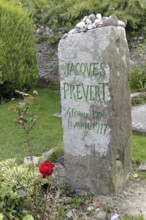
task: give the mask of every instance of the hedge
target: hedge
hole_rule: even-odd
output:
[[[36,52],[35,43],[33,37],[33,26],[28,14],[22,8],[14,6],[9,3],[4,3],[4,0],[0,0],[0,93],[1,97],[9,96],[14,94],[15,89],[22,90],[27,89],[36,84],[37,76],[38,74],[37,69]]]

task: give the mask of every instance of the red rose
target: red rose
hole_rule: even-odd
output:
[[[47,175],[48,176],[51,175],[53,171],[53,169],[55,165],[53,163],[49,162],[45,162],[41,164],[39,168],[40,172],[41,173],[42,173],[44,179]]]

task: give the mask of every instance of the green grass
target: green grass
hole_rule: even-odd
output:
[[[134,159],[138,162],[142,162],[146,161],[146,138],[145,136],[133,134],[132,143],[132,154]]]
[[[36,89],[38,92],[38,97],[36,102],[33,107],[33,113],[39,114],[40,118],[37,123],[31,135],[31,141],[33,148],[33,155],[40,155],[51,148],[55,147],[62,148],[63,144],[62,137],[62,130],[61,119],[53,117],[53,114],[60,112],[60,95],[59,90],[44,89]],[[20,125],[19,125],[14,122],[17,114],[12,111],[8,110],[8,107],[12,105],[12,103],[6,103],[0,105],[0,160],[13,157],[17,158],[18,162],[22,162],[24,157],[29,155],[27,147],[25,140],[24,132]]]
[[[56,147],[62,150],[63,144],[63,134],[62,130],[61,119],[53,117],[53,114],[60,112],[60,94],[59,90],[44,89],[36,89],[38,92],[38,98],[36,102],[33,107],[33,112],[39,114],[40,118],[37,123],[31,135],[31,141],[33,148],[33,155],[40,155],[51,148]],[[25,140],[24,132],[21,127],[14,122],[17,114],[12,111],[8,110],[8,107],[12,105],[12,103],[6,103],[0,105],[0,160],[13,157],[17,158],[18,162],[22,162],[24,157],[29,155],[27,147]],[[135,160],[141,162],[146,160],[146,137],[140,136],[134,134],[132,141],[132,153]]]
[[[144,218],[142,214],[141,213],[137,216],[133,217],[126,216],[120,220],[144,220]]]

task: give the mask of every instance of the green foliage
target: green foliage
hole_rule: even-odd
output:
[[[129,41],[132,36],[142,34],[146,35],[146,29],[145,25],[146,19],[146,2],[143,0],[126,0],[122,1],[118,0],[89,0],[49,0],[5,0],[11,2],[15,5],[18,5],[28,11],[35,23],[39,23],[47,25],[55,29],[62,29],[67,32],[69,29],[73,28],[75,24],[85,16],[94,13],[100,13],[105,16],[109,16],[109,15],[113,14],[117,15],[119,19],[123,20],[127,25],[126,30],[127,30]]]
[[[14,6],[9,3],[4,3],[4,1],[0,0],[0,22],[1,20],[0,27],[0,52],[1,50],[0,57],[0,92],[1,96],[8,96],[13,95],[15,89],[23,90],[29,88],[36,83],[37,77],[36,51],[35,47],[35,43],[32,34],[33,30],[31,21],[27,13],[19,7]]]
[[[112,213],[113,209],[111,205],[110,204],[106,204],[103,209],[106,213]]]
[[[77,0],[54,0],[52,1],[50,0],[49,5],[48,13],[46,13],[46,18],[44,22],[55,28],[64,28],[64,26],[67,31],[71,28],[80,20],[85,16],[94,13],[100,13],[105,16],[109,16],[109,15],[113,14],[117,15],[119,19],[123,20],[127,25],[127,30],[128,34],[132,35],[135,30],[139,30],[139,34],[141,31],[145,32],[145,26],[146,18],[145,13],[146,15],[146,2],[143,0],[131,0],[127,1],[127,0],[122,1],[118,0],[101,0],[103,1],[97,0],[81,0],[83,1]]]
[[[27,214],[24,218],[23,216],[23,220],[34,220],[34,217],[33,219],[32,215]]]
[[[0,209],[1,219],[7,220],[11,220],[13,219],[18,220],[22,219],[23,220],[31,220],[56,219],[60,220],[64,218],[68,209],[63,205],[59,202],[60,194],[60,190],[54,187],[53,177],[49,176],[49,177],[43,178],[39,171],[38,167],[34,167],[31,171],[30,167],[24,164],[19,166],[14,159],[8,159],[0,162]]]
[[[130,217],[126,216],[125,217],[120,220],[130,220]]]
[[[30,111],[33,115],[37,115],[39,113],[40,120],[37,121],[34,128],[31,132],[30,136],[31,140],[31,144],[33,147],[33,155],[38,156],[52,148],[56,147],[60,149],[60,152],[62,152],[63,141],[62,138],[62,132],[61,119],[53,116],[53,114],[60,112],[60,95],[59,90],[53,90],[45,88],[37,88],[38,94],[39,94],[34,104],[30,109]],[[26,146],[25,137],[24,131],[13,121],[18,116],[15,112],[7,110],[12,106],[12,102],[0,104],[0,131],[1,129],[0,137],[0,147],[1,151],[0,156],[0,160],[12,157],[16,157],[19,163],[22,163],[24,157],[28,156],[28,150]],[[18,102],[21,102],[21,100],[13,101],[13,105],[17,105]],[[57,154],[59,155],[59,151]]]
[[[133,31],[135,32],[135,30],[139,30],[141,34],[142,29],[144,26],[146,20],[145,16],[146,12],[146,2],[143,0],[131,0],[125,1],[127,0],[122,1],[118,0],[113,0],[111,1],[101,1],[104,2],[100,5],[101,11],[103,8],[105,15],[109,15],[113,14],[117,15],[119,19],[123,20],[127,25],[127,28],[126,26],[127,33],[131,35]],[[107,3],[104,3],[105,2]]]
[[[43,15],[44,17],[46,12],[47,12],[48,8],[48,0],[24,0],[26,1],[22,0],[6,0],[4,1],[11,2],[13,5],[18,6],[26,10],[29,14],[34,20],[35,23],[39,22],[40,24],[43,19]]]
[[[50,1],[48,13],[44,22],[55,28],[60,28],[60,27],[66,30],[68,30],[74,26],[76,22],[80,20],[83,16],[88,14],[91,12],[95,11],[94,7],[95,5],[95,1],[87,0],[82,1],[78,0],[65,0],[61,1],[57,0],[52,0],[54,1]]]
[[[146,92],[143,92],[143,93],[137,96],[135,96],[131,98],[131,102],[132,106],[134,106],[146,103]]]
[[[3,214],[0,213],[0,220],[3,220],[4,218]]]
[[[43,179],[42,179],[39,171],[37,167],[33,172],[26,166],[21,165],[17,165],[15,159],[7,159],[9,160],[1,161],[0,164],[0,211],[3,215],[5,220],[18,219],[22,219],[30,210],[32,199],[31,197],[34,195],[34,191],[36,190],[36,186],[40,188],[41,187],[43,183]]]
[[[19,91],[15,91],[18,93],[23,96],[23,101],[20,102],[19,101],[17,105],[10,108],[10,109],[14,109],[13,110],[18,113],[17,114],[16,123],[17,123],[21,126],[25,133],[26,141],[29,152],[30,158],[31,156],[32,165],[33,167],[32,151],[32,147],[30,141],[30,133],[34,127],[34,124],[35,126],[37,119],[38,121],[38,117],[37,115],[33,115],[30,111],[30,108],[34,102],[37,94],[39,94],[35,91],[33,91],[33,95],[25,93]]]
[[[138,135],[134,134],[132,140],[132,155],[136,162],[137,160],[138,164],[140,162],[145,162],[146,160],[146,137],[142,136],[143,135]]]
[[[58,43],[62,36],[62,35],[57,34],[59,33],[54,34],[56,33],[52,34],[49,36],[48,42],[49,44],[53,44]]]
[[[66,215],[69,210],[69,209],[66,208],[64,204],[60,204],[57,211],[55,215],[55,219],[60,220],[65,219]]]
[[[136,220],[144,220],[144,218],[143,214],[140,213],[135,219]]]
[[[137,68],[133,69],[133,70],[131,74],[131,80],[130,84],[131,90],[132,92],[139,91],[146,91],[146,64],[145,60],[146,52],[146,42],[145,40],[140,44],[139,45],[137,52],[136,58],[139,62],[139,66]]]
[[[71,204],[73,208],[79,208],[82,204],[83,206],[83,204],[87,198],[87,196],[86,195],[82,195],[80,196],[75,196],[73,199],[72,204]]]
[[[132,92],[143,91],[146,89],[146,75],[144,71],[142,69],[138,68],[136,69],[134,69],[131,73],[130,87]]]
[[[144,220],[144,216],[140,213],[138,216],[132,217],[127,216],[127,215],[123,218],[120,220]]]

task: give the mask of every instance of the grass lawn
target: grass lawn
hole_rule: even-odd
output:
[[[146,138],[145,136],[133,134],[132,143],[132,152],[134,159],[138,162],[142,162],[146,161]]]
[[[56,147],[62,150],[63,144],[63,137],[62,139],[63,134],[62,130],[61,119],[53,117],[53,114],[60,112],[60,94],[59,90],[53,90],[45,88],[37,88],[38,94],[38,98],[32,109],[33,112],[40,115],[40,118],[37,123],[35,127],[32,131],[31,138],[33,149],[33,155],[40,155],[51,148]],[[13,157],[17,158],[18,162],[22,162],[24,157],[29,155],[27,147],[25,140],[24,132],[21,127],[14,122],[17,114],[7,108],[13,104],[11,103],[0,104],[0,160]],[[135,135],[133,135],[132,144],[132,151],[134,159],[138,161],[146,161],[146,137]]]
[[[33,113],[39,114],[40,118],[37,122],[35,127],[32,131],[31,137],[31,141],[33,148],[33,155],[40,155],[51,148],[55,147],[62,148],[63,144],[62,136],[62,130],[61,119],[53,117],[53,114],[60,112],[60,95],[59,90],[43,89],[37,87],[38,96],[37,100],[32,109]],[[16,124],[15,121],[17,114],[7,108],[13,104],[11,103],[0,104],[0,160],[13,157],[17,158],[18,162],[22,162],[24,157],[29,155],[26,143],[25,142],[25,137],[24,132],[20,125]]]

